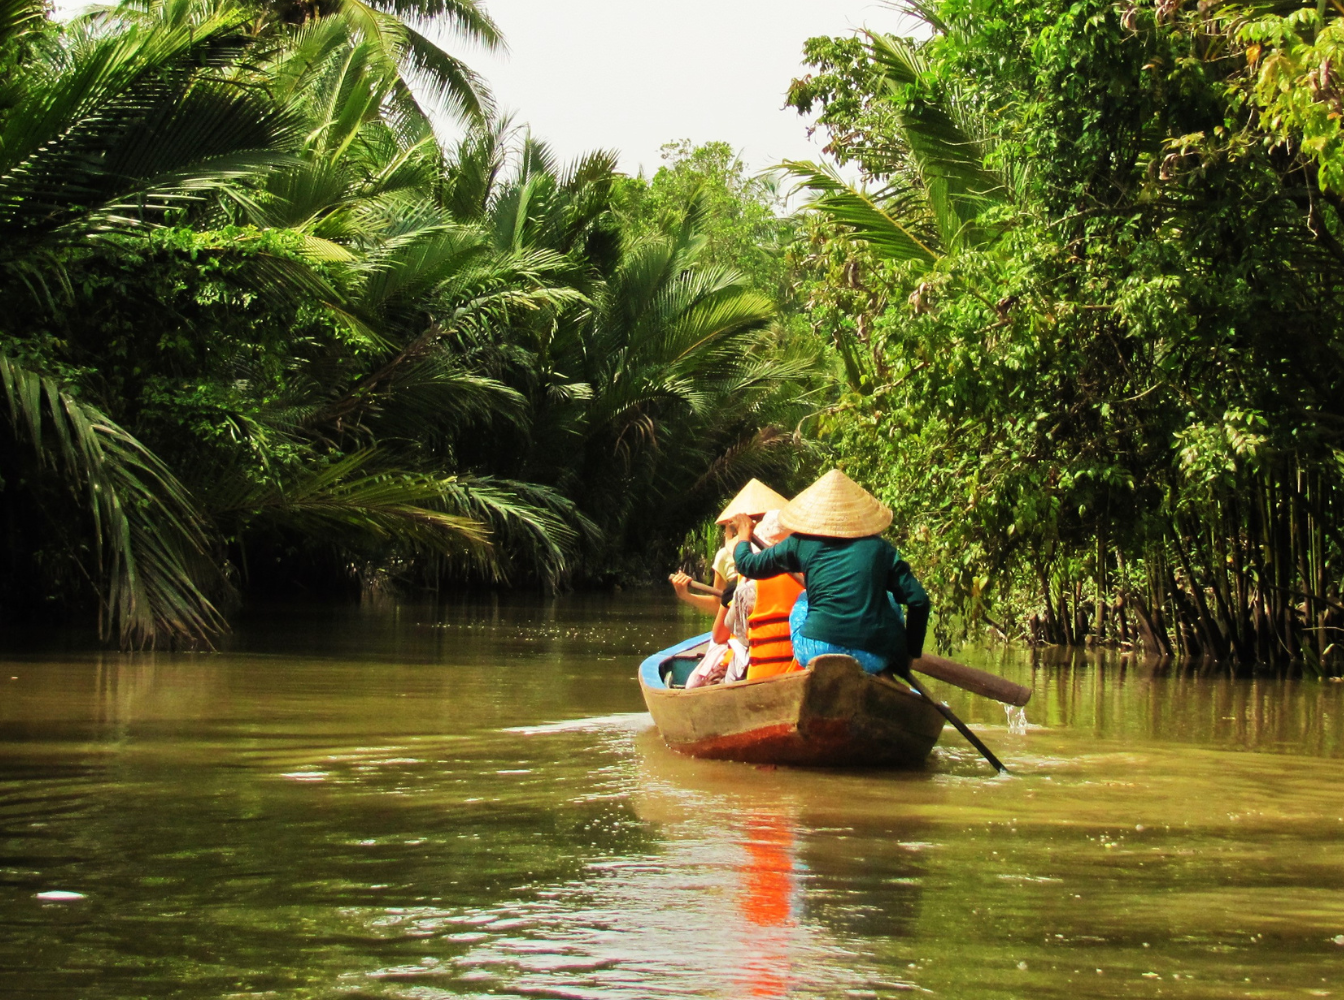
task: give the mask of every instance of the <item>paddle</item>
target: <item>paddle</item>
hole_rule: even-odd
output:
[[[987,672],[926,652],[910,664],[911,669],[972,693],[984,696],[1015,707],[1026,706],[1032,695],[1031,689]]]

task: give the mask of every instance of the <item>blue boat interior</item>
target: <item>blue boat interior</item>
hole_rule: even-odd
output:
[[[681,642],[651,655],[642,662],[639,673],[641,679],[648,687],[660,689],[677,688],[683,687],[687,679],[698,661],[698,657],[694,658],[678,658],[679,654],[683,654],[697,646],[707,643],[710,639],[710,633],[704,633]]]

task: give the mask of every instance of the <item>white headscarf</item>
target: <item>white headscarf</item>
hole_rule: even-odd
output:
[[[782,527],[779,522],[780,511],[774,510],[767,512],[756,526],[755,531],[756,536],[767,546],[773,546],[787,538],[792,532]]]

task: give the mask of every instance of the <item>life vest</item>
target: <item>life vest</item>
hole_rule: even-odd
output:
[[[789,626],[790,613],[803,587],[788,574],[781,575],[756,581],[756,598],[754,607],[748,618],[749,663],[746,675],[747,680],[771,676],[800,668],[794,659]]]

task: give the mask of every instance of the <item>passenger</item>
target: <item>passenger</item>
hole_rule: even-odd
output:
[[[737,518],[733,524],[735,565],[741,577],[758,580],[785,572],[805,574],[806,597],[796,603],[790,624],[794,654],[804,666],[819,654],[836,653],[852,656],[868,673],[907,673],[910,662],[922,654],[930,607],[928,596],[898,552],[879,536],[891,523],[891,511],[838,470],[832,470],[792,500],[780,515],[780,526],[794,533],[780,543],[754,554],[743,538],[750,530],[749,519]],[[896,604],[906,605],[908,620],[904,622]]]
[[[701,660],[685,682],[686,689],[739,680],[744,676],[748,661],[747,636],[745,628],[736,634],[733,626],[726,623],[740,582],[740,578],[729,583],[721,597],[716,599],[720,604],[711,633],[711,640]]]
[[[719,607],[720,598],[712,594],[698,593],[691,591],[691,584],[695,582],[691,576],[681,571],[677,571],[668,577],[678,599],[706,615],[715,615]],[[714,587],[722,591],[727,583],[716,571]]]
[[[740,575],[733,604],[736,610],[735,621],[746,627],[749,658],[745,679],[752,680],[800,669],[793,652],[790,630],[790,614],[804,587],[793,578],[785,573],[761,579],[750,579]],[[781,525],[781,513],[770,512],[754,528],[755,537],[766,546],[773,546],[785,540],[790,533]],[[745,532],[745,538],[752,538],[753,528],[743,522],[730,525],[729,530],[734,541]]]
[[[757,520],[770,510],[778,511],[788,503],[787,499],[754,477],[729,503],[715,521],[720,525],[726,525],[736,514],[745,513]],[[716,615],[720,606],[720,599],[714,595],[693,593],[690,589],[693,579],[682,571],[668,576],[678,599],[710,616]],[[716,553],[712,563],[714,571],[713,587],[721,592],[738,577],[732,558],[731,545],[726,542]]]
[[[712,646],[685,684],[687,688],[766,676],[796,668],[789,642],[788,617],[793,602],[801,588],[789,577],[783,576],[780,583],[739,578],[725,589],[711,634]],[[755,527],[756,537],[766,545],[773,545],[789,535],[779,525],[778,510],[767,512]],[[761,614],[756,613],[759,593],[763,587],[766,595]],[[720,655],[716,658],[711,653],[717,647],[733,651],[732,657]]]

